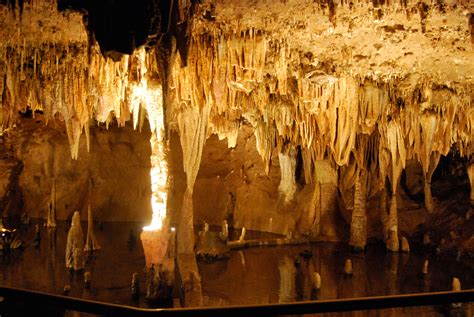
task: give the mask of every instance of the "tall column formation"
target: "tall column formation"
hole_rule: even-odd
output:
[[[187,108],[182,110],[179,115],[178,120],[181,134],[180,138],[183,154],[183,165],[186,176],[186,190],[183,196],[183,200],[178,231],[178,253],[194,253],[193,204],[192,198],[194,185],[200,165],[202,153],[207,134],[207,123],[210,106],[204,105],[201,110],[194,108]]]
[[[397,191],[399,184],[402,171],[405,166],[407,154],[401,129],[399,125],[393,121],[388,123],[385,133],[385,140],[387,143],[387,147],[390,152],[391,162],[390,160],[391,173],[388,174],[390,178],[392,190],[392,193],[388,218],[388,232],[387,249],[394,252],[399,252],[398,225]]]
[[[354,196],[354,206],[352,214],[351,228],[350,239],[350,245],[357,250],[361,250],[365,249],[367,234],[367,218],[366,211],[367,189],[367,175],[366,171],[362,170],[356,176]]]
[[[431,188],[431,179],[440,159],[440,155],[439,151],[436,151],[436,141],[435,135],[439,119],[434,115],[423,115],[420,120],[421,134],[421,143],[418,155],[423,169],[424,177],[424,192],[425,208],[428,213],[432,213],[434,209]]]
[[[284,203],[286,204],[293,200],[296,190],[295,172],[296,164],[296,150],[291,149],[284,153],[279,153],[279,159],[281,174],[281,178],[280,183],[278,189],[280,196]]]

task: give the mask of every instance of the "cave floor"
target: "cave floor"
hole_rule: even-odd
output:
[[[314,299],[328,299],[443,291],[450,290],[453,276],[460,278],[463,289],[473,288],[474,284],[474,259],[464,259],[458,262],[452,256],[436,256],[417,253],[403,254],[386,253],[382,245],[371,245],[365,253],[353,254],[344,244],[328,243],[318,243],[309,245],[252,248],[232,251],[229,259],[210,263],[198,262],[202,283],[204,305],[209,306],[248,304],[261,304]],[[144,296],[145,289],[144,257],[139,236],[142,223],[104,223],[101,230],[96,223],[96,234],[102,249],[88,259],[85,270],[92,273],[92,286],[90,290],[84,289],[83,272],[71,274],[65,267],[65,248],[68,224],[64,222],[59,222],[54,234],[41,226],[41,244],[37,247],[33,246],[34,225],[20,228],[18,233],[26,246],[23,251],[14,250],[8,255],[0,256],[0,281],[3,285],[58,294],[62,294],[65,285],[71,285],[70,296],[126,305],[147,307]],[[443,307],[419,307],[322,315],[327,316],[441,316],[454,313]],[[135,271],[140,274],[141,298],[136,301],[132,300],[130,294],[131,277]],[[318,294],[311,293],[311,271],[320,272],[322,287]],[[353,277],[345,277],[343,273],[344,261],[349,258],[353,261]],[[423,278],[420,273],[425,258],[430,260],[429,273]],[[461,316],[473,316],[471,304],[465,304]],[[312,250],[312,257],[306,260],[297,254],[306,249]],[[134,243],[129,242],[131,231],[136,238]],[[81,225],[86,234],[86,222]],[[259,238],[254,232],[253,237]]]

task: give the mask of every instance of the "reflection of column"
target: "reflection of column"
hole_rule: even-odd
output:
[[[280,279],[279,302],[290,302],[294,301],[295,297],[295,268],[292,260],[288,257],[284,257],[281,263],[279,265]]]
[[[49,279],[48,279],[50,282],[52,287],[55,288],[59,287],[59,285],[56,285],[56,231],[56,227],[51,227],[53,228],[47,228],[48,238],[49,252],[48,271]],[[61,268],[62,270],[62,265]]]
[[[311,296],[312,285],[311,280],[311,272],[315,272],[313,267],[312,262],[308,262],[307,260],[303,260],[300,265],[296,267],[295,282],[295,299],[298,301],[305,300],[309,300]]]
[[[397,278],[398,272],[399,254],[395,253],[389,253],[391,254],[387,254],[389,263],[388,264],[387,278],[388,286],[388,294],[390,295],[394,295],[398,293]]]

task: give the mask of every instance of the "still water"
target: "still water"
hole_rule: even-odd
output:
[[[252,248],[232,251],[229,259],[211,263],[198,262],[202,283],[204,305],[211,306],[249,304],[262,304],[314,299],[330,299],[442,291],[450,290],[453,277],[459,277],[464,290],[473,287],[474,259],[456,261],[455,257],[416,253],[404,254],[386,253],[382,245],[373,245],[364,253],[355,254],[350,252],[346,245],[333,243],[318,243],[309,245]],[[102,249],[88,259],[85,270],[92,273],[92,286],[90,290],[84,288],[83,273],[72,274],[65,268],[65,248],[68,224],[60,221],[56,230],[51,231],[41,226],[41,242],[39,246],[33,246],[35,230],[33,225],[19,229],[19,235],[26,245],[23,251],[16,250],[0,257],[0,284],[58,294],[62,294],[65,285],[71,285],[70,296],[139,307],[147,307],[144,297],[145,286],[144,257],[139,235],[142,225],[137,223],[105,223],[100,228],[96,223],[96,235]],[[463,311],[455,311],[442,307],[420,307],[317,315],[322,316],[434,316],[454,315],[472,316],[471,304],[465,304]],[[130,293],[131,277],[134,272],[139,273],[142,295],[139,300],[132,300]],[[311,292],[311,272],[318,272],[321,276],[321,290],[317,293]],[[346,259],[351,259],[353,266],[353,277],[345,277],[343,270]],[[423,263],[427,258],[430,262],[428,275],[424,276],[420,274]],[[310,250],[313,256],[306,260],[298,254],[305,250]],[[249,233],[254,237],[258,237],[257,233]],[[87,227],[83,222],[84,235]]]

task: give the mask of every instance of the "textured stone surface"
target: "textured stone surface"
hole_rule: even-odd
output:
[[[87,154],[85,141],[79,150],[81,156],[76,160],[71,159],[69,147],[62,125],[58,124],[45,125],[40,114],[36,119],[24,117],[9,141],[10,153],[24,165],[17,185],[23,196],[23,209],[15,209],[13,214],[27,213],[32,217],[46,218],[48,205],[51,194],[53,178],[56,182],[56,215],[58,219],[69,219],[75,210],[80,210],[82,219],[87,219],[87,215],[89,179],[92,179],[91,196],[90,204],[94,214],[94,218],[101,221],[146,221],[151,217],[150,195],[150,147],[148,131],[134,131],[131,127],[119,128],[112,126],[107,130],[102,126],[91,128],[91,151]]]

